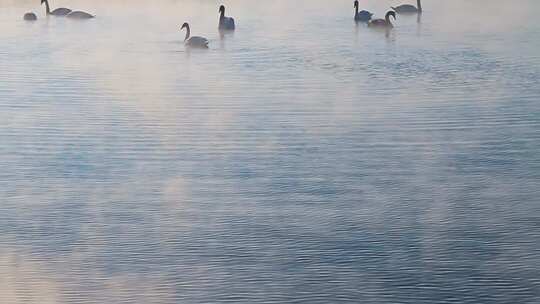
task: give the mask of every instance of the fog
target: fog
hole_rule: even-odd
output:
[[[424,0],[422,17],[398,15],[391,32],[377,31],[353,22],[353,1],[104,1],[50,1],[51,7],[68,7],[97,15],[93,20],[76,21],[46,16],[38,0],[0,0],[0,275],[0,303],[357,303],[359,298],[368,303],[534,303],[538,296],[538,235],[540,158],[540,55],[540,23],[534,19],[540,10],[538,1]],[[188,21],[193,33],[210,39],[209,50],[186,50],[180,25]],[[238,30],[222,36],[217,30],[218,6],[224,3]],[[402,1],[368,0],[359,3],[378,17]],[[36,22],[23,22],[22,15],[32,10],[39,16]]]

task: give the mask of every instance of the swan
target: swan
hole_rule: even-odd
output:
[[[372,19],[371,18],[373,14],[368,11],[364,10],[363,10],[359,12],[359,4],[358,0],[355,0],[354,3],[355,13],[354,20],[357,22],[367,22]]]
[[[235,22],[233,18],[231,17],[226,17],[225,14],[225,6],[221,5],[219,9],[220,16],[219,23],[219,30],[235,30]]]
[[[34,13],[30,12],[31,13],[26,13],[23,18],[25,20],[29,21],[33,21],[37,20],[37,16]]]
[[[69,18],[74,19],[90,19],[96,17],[92,15],[82,11],[74,11],[70,13],[65,17]]]
[[[189,47],[200,48],[208,48],[208,41],[206,38],[197,36],[190,37],[190,27],[188,23],[187,22],[182,25],[181,29],[182,31],[185,27],[186,29],[186,35],[184,41],[185,46]]]
[[[390,7],[398,13],[401,14],[405,14],[422,13],[421,0],[417,0],[417,7],[413,6],[415,5],[406,4],[395,7]]]
[[[51,13],[50,8],[48,1],[49,0],[41,0],[41,4],[45,3],[46,7],[46,13],[47,15],[60,16],[65,16],[72,12],[72,10],[67,8],[58,8],[52,11]]]
[[[371,27],[378,27],[393,28],[393,26],[390,20],[390,16],[392,16],[394,19],[395,21],[396,17],[395,12],[393,11],[388,11],[385,16],[385,19],[375,19],[370,21],[368,25]]]

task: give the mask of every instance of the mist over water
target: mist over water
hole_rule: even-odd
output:
[[[94,20],[80,21],[48,17],[38,1],[0,0],[0,303],[510,303],[538,303],[540,296],[540,83],[540,3],[534,0],[508,1],[424,0],[422,18],[398,16],[389,35],[353,23],[353,1],[264,1],[234,0],[225,2],[228,15],[236,18],[237,32],[221,37],[217,30],[219,1],[52,1],[51,7],[68,7],[98,15]],[[189,21],[193,34],[209,38],[210,49],[185,51],[180,25]],[[364,0],[359,4],[379,17],[400,1]],[[30,24],[21,18],[27,11],[35,11],[39,20]]]

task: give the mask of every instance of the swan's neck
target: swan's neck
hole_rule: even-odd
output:
[[[187,41],[189,39],[190,35],[190,29],[188,25],[186,28],[186,33],[184,41]]]
[[[46,13],[49,14],[50,14],[50,9],[49,2],[47,0],[45,1],[46,9]]]
[[[393,27],[393,24],[391,23],[390,16],[388,13],[385,17],[386,22],[388,27]]]
[[[357,16],[359,12],[359,7],[357,6],[355,6],[355,16]]]
[[[421,1],[422,0],[417,0],[417,7],[419,12],[422,12]]]
[[[225,9],[221,10],[220,16],[220,20],[221,19],[225,18],[225,10],[223,10]]]

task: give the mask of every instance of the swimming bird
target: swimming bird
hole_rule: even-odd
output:
[[[46,13],[47,15],[60,16],[65,16],[72,12],[72,10],[67,8],[58,8],[52,11],[51,13],[50,8],[48,1],[49,0],[41,0],[41,4],[45,3],[46,7]]]
[[[96,17],[88,13],[81,11],[74,11],[70,13],[65,17],[73,19],[90,19]]]
[[[359,12],[359,4],[358,0],[355,0],[354,3],[355,13],[354,20],[357,22],[367,22],[372,19],[371,18],[373,14],[368,11],[364,10],[363,10]]]
[[[417,7],[413,6],[415,5],[406,4],[395,7],[390,7],[398,13],[401,14],[407,14],[422,13],[421,0],[417,0]]]
[[[368,26],[372,27],[387,28],[393,28],[393,25],[390,20],[390,16],[392,16],[394,19],[395,21],[396,17],[395,12],[393,11],[388,11],[385,16],[385,19],[377,19],[371,20],[368,24]]]
[[[219,21],[219,30],[235,30],[235,22],[233,18],[231,17],[226,17],[225,14],[225,6],[221,5],[219,9],[220,16]]]
[[[23,18],[24,20],[29,21],[35,21],[37,20],[37,16],[32,12],[28,13],[26,13]]]
[[[197,36],[190,37],[190,27],[188,23],[187,22],[182,25],[181,29],[182,31],[185,27],[186,29],[186,35],[184,41],[185,46],[189,47],[198,48],[208,48],[208,41],[206,38]]]

